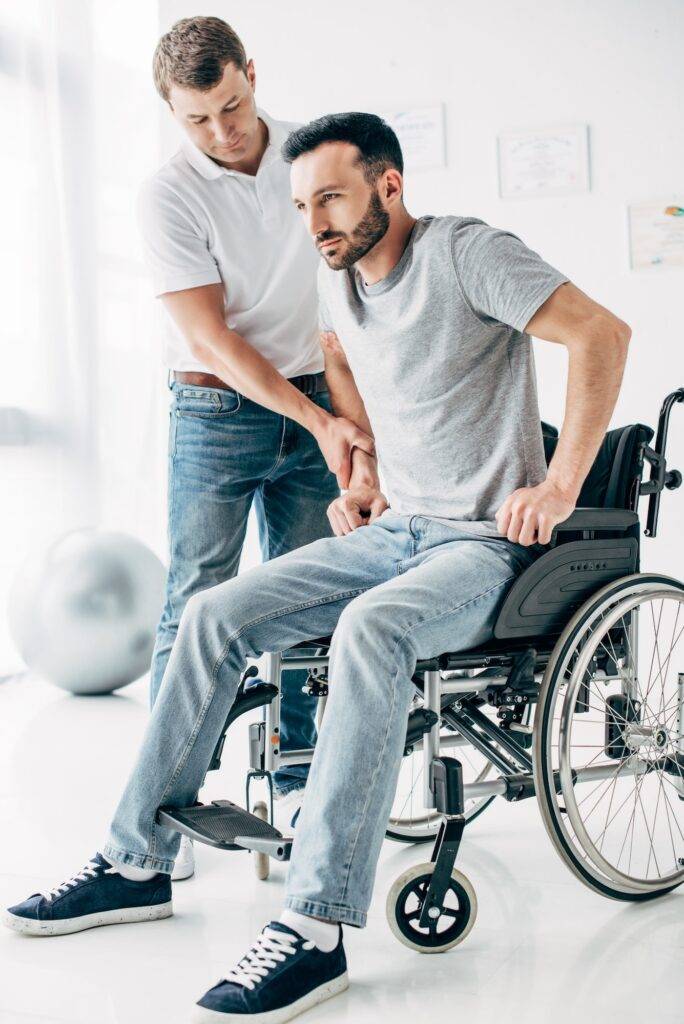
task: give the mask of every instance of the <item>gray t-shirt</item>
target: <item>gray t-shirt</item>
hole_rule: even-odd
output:
[[[559,285],[569,280],[513,236],[473,218],[425,216],[417,220],[402,257],[387,277],[373,285],[365,285],[358,270],[334,271],[322,264],[318,273],[320,329],[336,332],[363,400],[375,436],[381,481],[390,506],[396,513],[425,515],[486,536],[499,536],[494,514],[515,488],[540,484],[546,475],[531,339],[524,331],[532,316]]]

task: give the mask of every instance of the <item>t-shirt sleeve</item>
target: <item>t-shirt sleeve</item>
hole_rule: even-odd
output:
[[[569,280],[565,275],[547,263],[513,234],[482,224],[470,226],[465,237],[456,228],[452,234],[452,256],[457,278],[465,300],[480,319],[492,319],[523,332],[530,320],[541,306],[559,286]]]
[[[156,297],[165,293],[222,282],[217,265],[208,247],[207,239],[186,203],[169,187],[152,179],[143,186],[138,196],[137,211],[145,257],[152,274]]]

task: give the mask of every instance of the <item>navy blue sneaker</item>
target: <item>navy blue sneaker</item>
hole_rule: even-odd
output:
[[[99,852],[79,873],[51,890],[33,894],[23,902],[7,909],[2,918],[4,924],[15,931],[28,935],[51,936],[67,934],[103,925],[156,920],[173,915],[170,874],[157,873],[148,882],[126,880]]]
[[[337,946],[330,953],[323,952],[296,932],[279,922],[269,922],[255,943],[234,969],[203,996],[196,1005],[192,1019],[193,1024],[225,1024],[238,1021],[244,1024],[282,1024],[318,1004],[345,990],[349,984],[341,928]]]

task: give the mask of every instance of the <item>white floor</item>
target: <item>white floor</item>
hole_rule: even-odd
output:
[[[650,1019],[669,1024],[684,1021],[684,893],[653,904],[625,905],[600,898],[579,884],[559,860],[544,831],[534,800],[518,805],[496,802],[467,833],[459,865],[476,887],[480,916],[464,945],[440,956],[421,956],[396,943],[384,919],[385,895],[394,878],[410,865],[427,859],[428,848],[384,844],[368,929],[345,929],[351,981],[350,991],[302,1017],[302,1022],[411,1022],[487,1024],[583,1021],[622,1024]],[[179,1024],[188,1020],[193,1002],[234,964],[267,920],[278,914],[284,885],[284,866],[276,865],[268,882],[257,881],[249,853],[220,853],[202,846],[195,878],[174,885],[175,916],[165,922],[109,927],[50,940],[24,938],[2,928],[0,939],[0,1024]],[[25,677],[0,684],[0,900],[5,907],[76,872],[99,847],[146,722],[146,680],[107,698],[74,698],[43,682]],[[237,723],[221,771],[211,775],[202,798],[224,796],[241,802],[247,753],[245,723]]]

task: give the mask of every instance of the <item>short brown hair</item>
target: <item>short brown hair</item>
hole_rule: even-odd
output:
[[[202,91],[210,90],[221,80],[226,64],[231,62],[246,74],[247,66],[246,50],[236,32],[222,19],[215,17],[195,17],[180,20],[159,40],[153,57],[153,72],[155,85],[160,96],[168,103],[170,89],[173,84]]]

